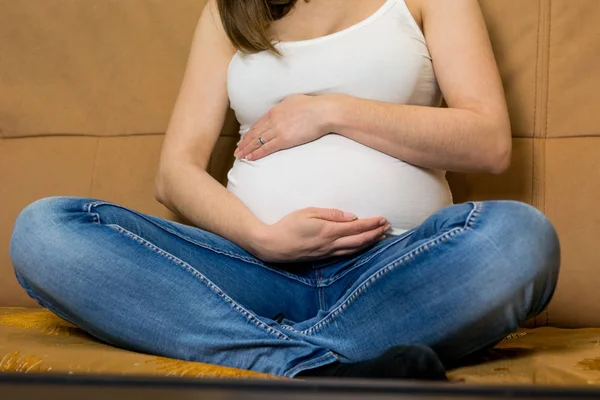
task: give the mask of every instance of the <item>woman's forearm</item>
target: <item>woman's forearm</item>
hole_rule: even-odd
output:
[[[155,194],[157,200],[174,212],[182,216],[195,226],[222,236],[230,240],[251,253],[255,254],[255,245],[259,239],[259,233],[265,226],[244,204],[204,170],[197,165],[180,163],[162,170],[156,179]]]
[[[464,172],[484,172],[499,173],[505,170],[510,162],[511,148],[510,126],[507,119],[489,117],[471,110],[403,105],[369,100],[343,95],[326,95],[324,111],[327,119],[327,130],[347,137],[375,149],[412,164],[428,168]]]

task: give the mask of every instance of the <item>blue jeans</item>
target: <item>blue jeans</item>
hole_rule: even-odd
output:
[[[105,201],[74,197],[52,197],[39,200],[24,208],[16,222],[9,250],[19,282],[34,300],[106,343],[136,351],[292,377],[301,371],[334,362],[355,362],[376,357],[389,348],[401,344],[424,344],[432,347],[444,361],[452,361],[496,343],[527,319],[543,311],[553,294],[559,269],[559,245],[555,229],[541,212],[520,202],[498,201],[458,204],[440,210],[418,227],[400,236],[388,238],[354,255],[333,257],[313,262],[265,263],[225,238],[203,230],[145,214]]]

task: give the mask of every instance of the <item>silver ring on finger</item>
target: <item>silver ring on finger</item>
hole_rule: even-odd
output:
[[[258,139],[259,143],[260,141],[261,146],[265,144],[264,140],[263,140],[262,136],[259,136]]]

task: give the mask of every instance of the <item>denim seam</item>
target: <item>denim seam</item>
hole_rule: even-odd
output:
[[[320,293],[322,308],[320,309],[324,310],[327,310],[328,308],[327,299],[324,288],[322,287],[319,288]]]
[[[297,365],[291,368],[284,372],[283,376],[289,377],[290,375],[294,375],[299,369],[301,373],[301,371],[307,369],[311,369],[314,365],[319,363],[323,360],[333,359],[333,361],[337,361],[338,359],[334,354],[330,351],[324,355],[317,358]],[[326,365],[325,363],[321,365]]]
[[[100,216],[99,214],[92,211],[92,207],[93,207],[100,202],[95,202],[97,203],[87,203],[83,205],[83,210],[88,213],[92,215],[92,222],[97,224],[101,224]]]
[[[101,205],[108,205],[129,211],[141,217],[155,226],[176,236],[188,242],[216,253],[247,262],[256,265],[260,266],[270,271],[286,277],[300,282],[310,287],[314,287],[316,283],[314,280],[307,279],[294,275],[282,270],[274,269],[263,263],[256,262],[256,260],[218,249],[204,243],[196,241],[179,233],[158,224],[154,221],[148,218],[143,214],[131,209],[119,205],[104,201],[95,202],[84,204],[84,211],[97,216],[97,224],[100,220],[99,214],[92,212],[92,208]]]
[[[108,202],[96,202],[89,204],[89,211],[90,213],[92,208],[101,205],[108,205],[116,207],[130,211],[143,218],[147,221],[151,223],[159,228],[179,237],[180,238],[199,246],[210,250],[217,253],[225,255],[248,262],[255,264],[263,265],[250,258],[238,255],[218,249],[204,243],[196,241],[188,237],[183,236],[183,235],[168,228],[155,223],[155,222],[148,218],[144,215],[134,210],[123,207],[119,205]]]
[[[262,322],[252,313],[237,303],[218,287],[202,274],[196,270],[187,263],[171,254],[156,246],[150,242],[116,224],[108,224],[107,226],[141,244],[179,266],[197,278],[214,293],[232,308],[245,317],[251,323],[279,339],[291,340],[288,336],[270,327]]]
[[[347,299],[322,319],[310,327],[301,331],[298,331],[287,325],[281,327],[283,329],[306,335],[313,335],[331,322],[340,315],[352,304],[374,283],[397,267],[405,263],[414,259],[415,257],[428,251],[432,248],[465,231],[473,227],[481,212],[481,203],[476,202],[472,202],[473,208],[467,217],[464,226],[460,228],[454,228],[424,243],[401,258],[390,263],[375,272],[350,294]]]
[[[470,202],[471,205],[472,203],[473,208],[467,217],[465,223],[463,227],[463,229],[469,229],[473,228],[478,219],[482,211],[484,206],[483,202]]]
[[[326,310],[327,308],[326,297],[321,283],[323,282],[321,270],[316,270],[317,282],[317,288],[316,286],[319,302],[319,309],[322,310]]]
[[[350,268],[339,274],[333,277],[327,279],[323,279],[320,283],[324,286],[329,286],[331,285],[352,271],[368,262],[385,250],[391,246],[399,241],[407,238],[414,234],[414,229],[402,234],[388,241],[391,243],[388,243],[366,258],[362,259]]]

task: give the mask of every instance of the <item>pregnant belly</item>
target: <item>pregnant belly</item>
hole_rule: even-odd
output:
[[[293,211],[308,207],[337,208],[363,218],[383,216],[388,219],[392,227],[391,235],[397,235],[417,226],[437,210],[453,203],[444,171],[427,170],[404,162],[337,134],[330,134],[310,143],[280,151],[256,161],[236,160],[228,175],[228,190],[238,197],[264,223],[272,224]]]

